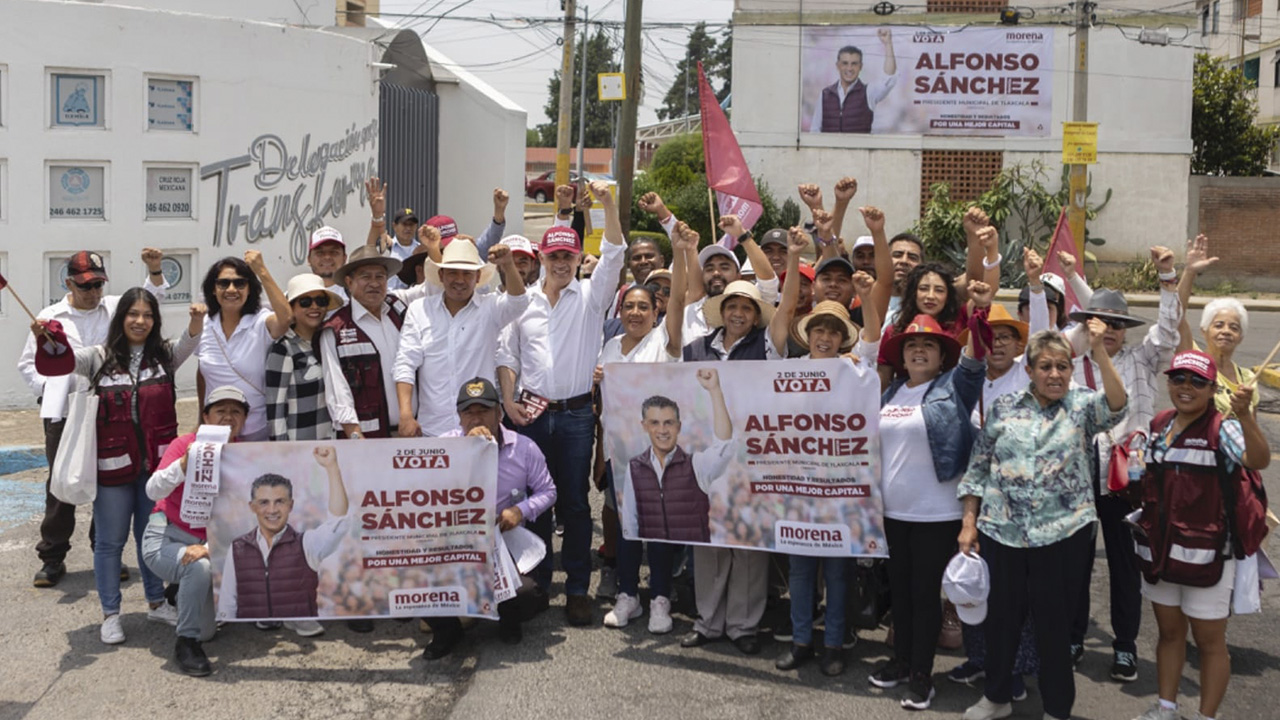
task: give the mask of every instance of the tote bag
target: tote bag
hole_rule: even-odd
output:
[[[97,433],[96,424],[99,402],[97,394],[91,390],[79,389],[70,395],[67,416],[52,471],[50,486],[51,493],[62,502],[77,505],[91,503],[95,500],[97,487]]]

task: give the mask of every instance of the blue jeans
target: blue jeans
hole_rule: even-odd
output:
[[[848,557],[819,557],[791,555],[789,577],[793,634],[793,645],[812,646],[814,597],[818,562],[822,563],[826,594],[824,645],[830,648],[841,648],[844,640]]]
[[[556,520],[564,525],[561,564],[566,574],[565,595],[585,595],[588,591],[592,568],[591,547],[593,528],[588,497],[594,440],[595,418],[593,409],[589,406],[575,410],[547,411],[519,431],[534,441],[545,456],[548,468],[557,489]],[[544,591],[550,587],[554,563],[550,512],[545,514],[530,526],[547,544],[547,555],[531,575],[537,584]]]
[[[143,537],[154,503],[145,493],[145,479],[140,479],[129,484],[114,486],[99,486],[93,505],[93,518],[96,528],[96,541],[94,551],[94,569],[96,585],[104,615],[119,614],[121,606],[120,576],[123,550],[127,542],[132,527],[137,553],[137,563],[143,582],[146,599],[151,604],[165,601],[163,582],[145,565],[142,546]]]

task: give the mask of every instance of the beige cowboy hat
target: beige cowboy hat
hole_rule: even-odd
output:
[[[437,263],[430,259],[426,260],[424,264],[425,278],[428,283],[439,286],[442,284],[437,270],[444,269],[455,269],[475,271],[479,272],[477,287],[486,285],[495,277],[497,269],[493,264],[482,261],[475,245],[469,240],[456,238],[443,249],[441,262]]]
[[[324,292],[328,295],[329,301],[328,309],[335,310],[341,308],[345,303],[345,298],[325,286],[323,280],[320,276],[310,273],[302,273],[291,278],[288,283],[285,295],[287,301],[291,304],[300,297],[317,292]]]
[[[838,302],[830,300],[826,300],[817,304],[809,314],[802,317],[797,324],[797,333],[800,337],[804,346],[808,348],[808,326],[813,319],[825,315],[833,316],[846,327],[846,337],[840,348],[841,351],[847,351],[853,347],[859,336],[860,330],[857,325],[852,322],[848,309]]]
[[[772,305],[764,302],[759,290],[753,282],[737,280],[728,284],[723,292],[719,295],[708,299],[704,304],[703,312],[709,327],[723,327],[723,319],[720,311],[723,303],[732,297],[744,297],[754,302],[758,310],[756,327],[760,328],[767,327],[774,315],[775,309]]]
[[[389,277],[395,275],[401,267],[401,262],[393,257],[380,255],[375,247],[368,245],[362,245],[350,254],[346,263],[334,273],[335,284],[344,285],[346,277],[352,272],[360,267],[375,264],[383,266]]]

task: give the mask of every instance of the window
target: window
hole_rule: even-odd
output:
[[[148,76],[146,80],[147,84],[147,130],[160,131],[194,132],[196,128],[195,123],[196,81],[192,79]]]
[[[62,162],[49,165],[49,196],[48,219],[53,220],[90,220],[101,221],[107,218],[105,188],[107,172],[104,164]]]
[[[1200,15],[1201,25],[1201,29],[1200,31],[1202,36],[1209,34],[1209,7],[1206,5],[1201,11]]]
[[[195,169],[191,166],[150,166],[146,166],[145,209],[146,220],[169,219],[189,219],[194,218],[192,184]]]
[[[1219,30],[1220,8],[1220,0],[1214,0],[1212,7],[1212,28],[1211,30],[1213,34],[1218,34]]]
[[[1280,88],[1280,51],[1277,51],[1272,61],[1273,67],[1273,87]]]
[[[106,128],[105,108],[106,104],[106,76],[102,74],[67,72],[53,72],[49,75],[51,82],[51,127],[60,128]]]
[[[1243,73],[1246,79],[1255,87],[1259,86],[1260,64],[1260,58],[1253,58],[1245,61],[1243,67]]]

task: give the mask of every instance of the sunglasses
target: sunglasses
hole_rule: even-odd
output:
[[[83,291],[94,291],[103,288],[105,282],[101,280],[97,280],[86,283],[73,283],[77,288]]]
[[[313,304],[320,308],[327,308],[330,304],[330,298],[327,293],[319,296],[305,296],[295,301],[298,306],[304,309],[310,308]]]
[[[233,286],[237,289],[242,290],[248,287],[248,280],[244,278],[218,278],[215,282],[216,287],[223,290],[227,290]]]
[[[1098,317],[1097,319],[1101,320],[1107,327],[1113,330],[1122,330],[1127,328],[1127,324],[1125,321],[1111,318],[1104,318]]]
[[[1211,381],[1201,376],[1186,372],[1175,372],[1167,375],[1168,384],[1172,386],[1179,386],[1190,383],[1194,389],[1203,390],[1211,385]]]

